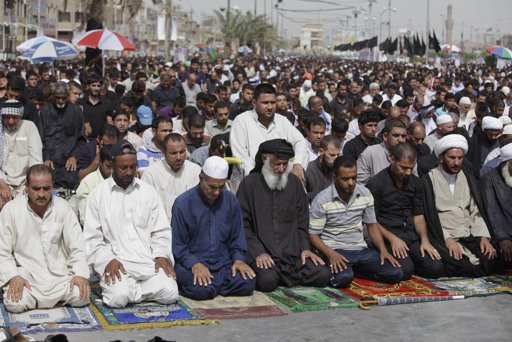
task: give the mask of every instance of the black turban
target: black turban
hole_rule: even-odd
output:
[[[258,151],[255,158],[255,167],[250,173],[260,172],[263,166],[262,154],[272,154],[276,156],[280,160],[288,160],[294,157],[295,155],[292,144],[290,144],[287,140],[283,139],[273,139],[264,142],[260,144]]]

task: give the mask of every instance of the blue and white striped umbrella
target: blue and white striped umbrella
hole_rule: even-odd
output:
[[[28,59],[35,63],[51,62],[57,59],[64,58],[71,58],[77,56],[79,52],[74,46],[73,44],[67,42],[61,41],[49,41],[32,46],[18,57],[24,59]]]

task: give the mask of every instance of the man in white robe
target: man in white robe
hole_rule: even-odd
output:
[[[179,134],[175,133],[171,133],[164,139],[164,159],[150,165],[143,174],[142,180],[155,188],[164,207],[169,223],[171,219],[171,213],[172,207],[176,198],[188,189],[196,186],[199,182],[199,175],[202,169],[196,164],[186,160],[187,154],[186,144],[184,138]]]
[[[52,197],[52,174],[50,168],[40,163],[29,168],[26,185],[27,195],[17,197],[5,205],[0,214],[0,284],[4,291],[4,303],[7,310],[16,313],[38,308],[52,308],[58,305],[83,306],[89,304],[90,290],[88,281],[89,271],[83,246],[84,242],[80,226],[76,217],[70,206],[65,200],[58,197]]]
[[[178,300],[178,291],[173,267],[174,261],[171,250],[172,236],[170,225],[162,205],[154,188],[141,180],[135,178],[137,161],[135,148],[128,142],[122,139],[112,147],[113,170],[112,175],[93,190],[88,199],[84,227],[85,247],[89,263],[101,277],[100,283],[104,304],[114,308],[121,308],[130,303],[138,303],[144,301],[152,301],[162,304],[171,304]]]

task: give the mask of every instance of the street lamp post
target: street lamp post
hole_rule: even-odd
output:
[[[382,17],[384,13],[388,12],[389,14],[387,25],[388,25],[388,37],[391,37],[390,15],[391,12],[395,12],[397,11],[396,8],[387,7],[382,10],[379,15],[380,20],[379,35],[379,41],[382,42],[382,25],[383,27]]]

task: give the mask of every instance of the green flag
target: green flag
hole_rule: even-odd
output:
[[[490,27],[485,31],[487,32],[491,32],[492,31],[492,27]]]

